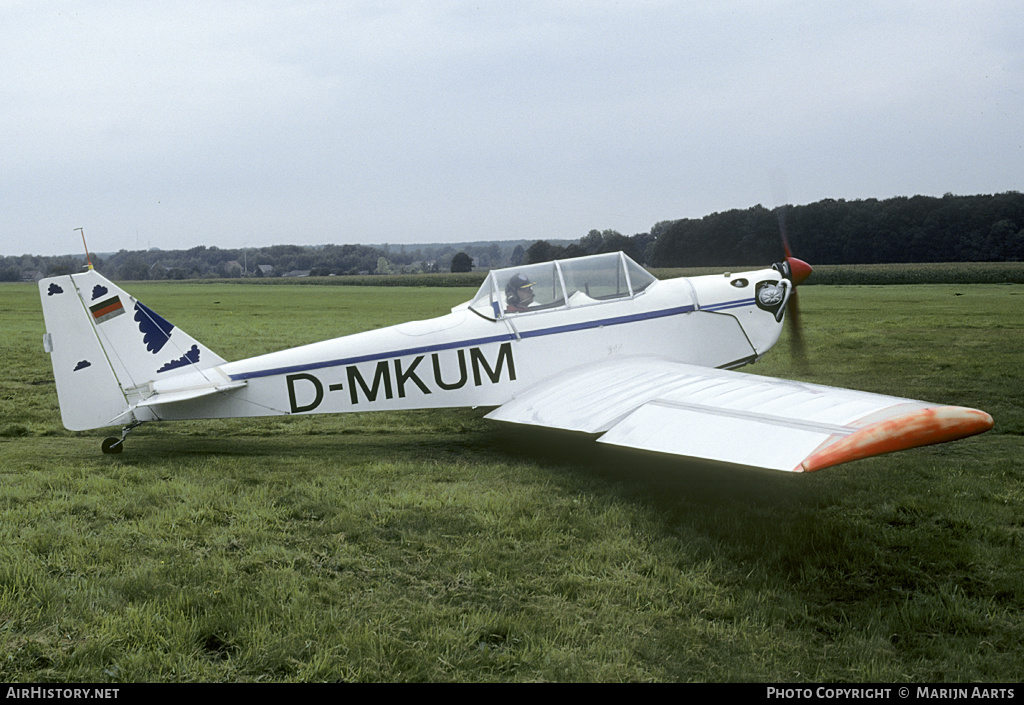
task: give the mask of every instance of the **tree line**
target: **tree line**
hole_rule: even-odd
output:
[[[627,236],[613,230],[593,230],[577,240],[486,242],[458,245],[410,246],[325,245],[316,247],[291,245],[238,249],[199,246],[186,250],[121,251],[92,259],[97,269],[112,278],[123,280],[217,278],[304,275],[395,274],[494,268],[622,250],[639,263],[654,267],[761,265],[778,259],[782,254],[781,233],[785,232],[794,255],[814,264],[842,264],[1024,260],[1024,193],[1008,192],[992,195],[927,197],[921,196],[846,201],[827,199],[806,205],[770,209],[760,206],[711,214],[702,218],[658,222],[647,232]],[[0,281],[20,281],[30,272],[48,276],[81,271],[85,256],[25,256],[0,258]]]
[[[91,255],[91,262],[97,270],[115,280],[149,280],[217,278],[353,275],[467,271],[473,267],[490,268],[503,266],[509,262],[512,244],[496,243],[465,244],[460,252],[450,245],[426,247],[343,245],[304,246],[284,245],[238,249],[200,246],[184,250],[150,249]],[[18,281],[40,275],[51,276],[81,271],[87,262],[84,254],[52,257],[29,255],[0,258],[0,281]]]
[[[561,248],[542,241],[531,245],[526,254],[529,262],[619,250],[652,267],[760,265],[780,258],[784,231],[794,255],[814,264],[925,263],[967,261],[1024,261],[1024,193],[1010,192],[993,195],[927,197],[921,196],[846,201],[827,199],[803,206],[784,206],[770,210],[762,206],[711,214],[702,218],[659,222],[648,232],[626,237],[614,231],[592,231],[578,242]]]

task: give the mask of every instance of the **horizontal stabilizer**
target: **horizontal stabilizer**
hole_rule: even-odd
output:
[[[154,394],[138,403],[136,407],[152,407],[183,402],[229,391],[246,386],[248,382],[242,381],[229,384]]]
[[[599,442],[715,461],[787,471],[810,471],[882,453],[961,438],[990,429],[993,421],[985,412],[957,407],[945,407],[914,400],[682,364],[658,358],[641,357],[585,366],[573,373],[530,388],[486,417],[491,419],[600,434]]]

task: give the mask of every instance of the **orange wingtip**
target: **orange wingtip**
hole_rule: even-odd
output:
[[[800,472],[811,472],[846,462],[906,449],[956,440],[988,431],[994,424],[991,415],[979,410],[953,406],[941,406],[915,411],[871,424],[829,445],[808,457],[793,470]]]

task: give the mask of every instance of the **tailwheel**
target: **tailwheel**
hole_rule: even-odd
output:
[[[145,421],[134,420],[128,425],[123,427],[120,438],[116,437],[107,437],[101,444],[101,449],[104,454],[118,454],[122,452],[124,447],[124,441],[128,434],[143,423]]]
[[[120,454],[123,450],[123,438],[113,437],[107,437],[102,441],[101,446],[102,452],[105,454]]]

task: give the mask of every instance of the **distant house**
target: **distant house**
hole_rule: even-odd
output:
[[[308,277],[311,270],[293,270],[282,275],[282,277],[288,278],[289,277],[295,278],[298,277]]]
[[[29,270],[22,273],[22,281],[27,283],[34,282],[38,282],[46,276],[40,271],[36,270]]]
[[[274,276],[274,265],[263,265],[256,265],[254,272],[254,276],[265,277]]]

